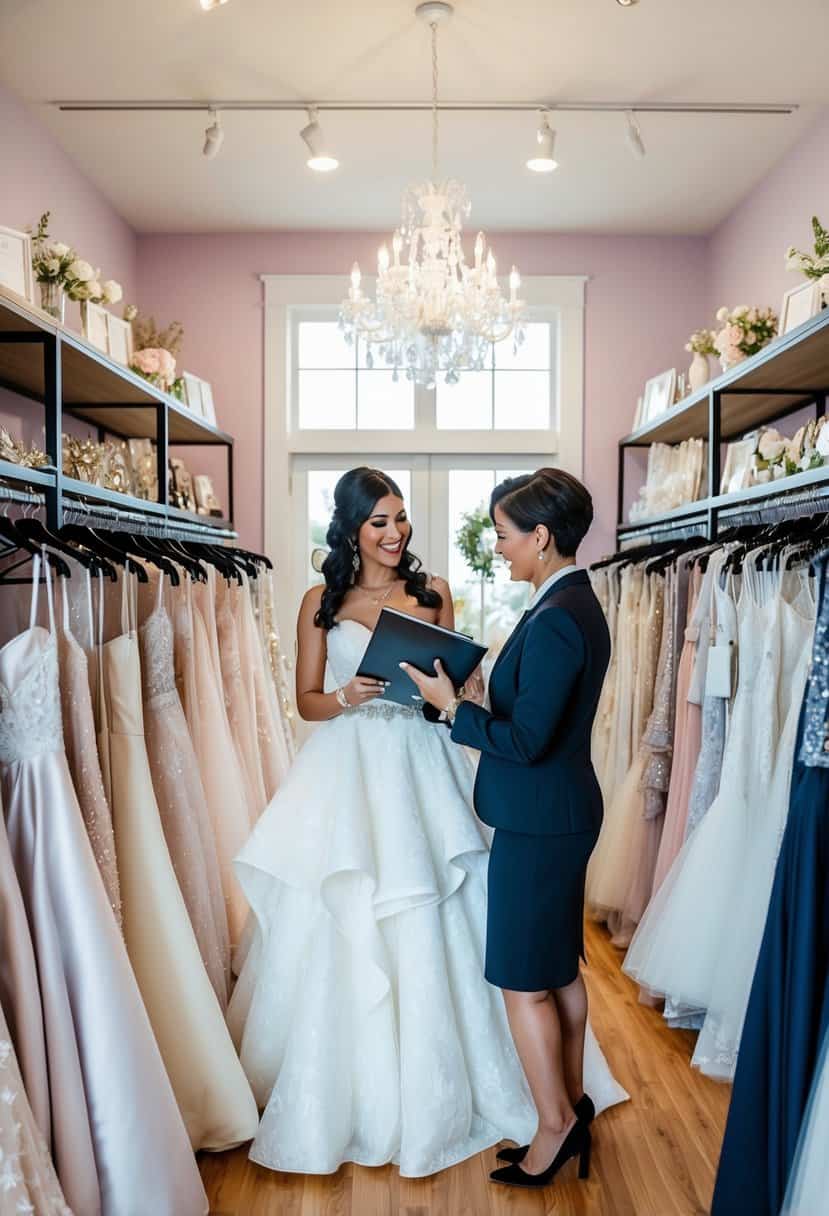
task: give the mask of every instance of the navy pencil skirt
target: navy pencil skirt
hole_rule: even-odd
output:
[[[565,987],[577,978],[580,958],[584,958],[584,889],[587,864],[599,836],[596,831],[554,836],[521,834],[498,828],[494,834],[489,861],[485,976],[488,982],[503,989],[531,992]]]

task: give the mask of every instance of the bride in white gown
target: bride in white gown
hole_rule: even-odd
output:
[[[382,702],[382,686],[354,676],[380,610],[386,604],[452,627],[452,596],[442,579],[427,580],[407,550],[411,531],[397,486],[384,475],[363,468],[345,475],[337,487],[326,567],[327,590],[310,588],[300,613],[297,695],[301,714],[320,723],[236,860],[238,877],[255,915],[256,932],[228,1012],[244,1067],[264,1114],[249,1156],[269,1168],[313,1174],[332,1173],[346,1160],[372,1166],[395,1162],[406,1177],[433,1174],[508,1137],[524,1145],[535,1134],[536,1114],[510,1034],[501,993],[483,980],[488,832],[472,812],[473,767],[467,754],[415,709]],[[588,1026],[584,1082],[598,1112],[624,1099]],[[349,527],[355,497],[366,505]]]

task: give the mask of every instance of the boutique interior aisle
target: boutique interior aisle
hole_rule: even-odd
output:
[[[575,1164],[566,1168],[552,1187],[539,1192],[522,1192],[490,1185],[487,1174],[495,1167],[495,1148],[426,1179],[401,1178],[395,1166],[368,1169],[348,1163],[334,1175],[315,1177],[272,1172],[249,1162],[245,1148],[224,1153],[200,1155],[199,1162],[212,1216],[541,1216],[552,1211],[557,1216],[695,1216],[708,1211],[730,1096],[730,1087],[711,1080],[689,1067],[696,1036],[691,1032],[669,1029],[659,1012],[639,1002],[639,988],[621,972],[621,953],[612,946],[605,928],[589,921],[586,928],[587,980],[593,1024],[615,1077],[637,1100],[613,1107],[596,1120],[591,1178],[587,1184],[577,1181]]]

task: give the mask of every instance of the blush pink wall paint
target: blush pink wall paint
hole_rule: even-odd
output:
[[[596,502],[596,523],[583,553],[585,560],[612,549],[616,502],[616,441],[630,429],[636,402],[646,378],[670,366],[684,367],[688,360],[682,344],[704,310],[707,297],[704,238],[629,238],[493,233],[493,243],[501,265],[518,264],[524,275],[586,274],[585,351],[585,478]],[[243,540],[254,548],[262,543],[263,413],[263,323],[261,274],[342,274],[344,293],[352,260],[372,266],[382,234],[360,233],[281,232],[277,233],[141,237],[139,244],[139,278],[141,307],[157,312],[159,319],[181,319],[186,331],[181,365],[212,382],[219,424],[236,436],[236,520]]]
[[[708,324],[713,324],[716,311],[722,305],[769,305],[779,310],[784,292],[804,281],[801,275],[785,269],[785,252],[790,245],[808,251],[812,249],[811,217],[816,212],[825,226],[829,226],[829,114],[825,110],[793,148],[789,151],[710,237],[708,256]]]
[[[123,285],[125,300],[134,299],[138,281],[137,267],[138,245],[135,233],[74,164],[35,114],[0,84],[0,224],[20,230],[36,226],[42,212],[51,210],[50,233],[75,248],[84,259],[101,268],[104,278],[114,278]],[[27,443],[43,444],[43,408],[0,388],[0,423],[7,425]],[[66,323],[80,332],[79,305],[67,303]],[[35,284],[36,302],[40,294]]]

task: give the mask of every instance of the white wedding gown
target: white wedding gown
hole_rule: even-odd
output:
[[[472,808],[473,765],[445,728],[427,723],[419,712],[376,700],[318,726],[236,860],[237,875],[256,917],[256,933],[231,1002],[228,1019],[263,1117],[249,1156],[269,1168],[313,1174],[333,1173],[346,1160],[372,1166],[395,1162],[404,1176],[426,1176],[474,1155],[506,1137],[525,1144],[536,1130],[535,1110],[509,1033],[502,995],[483,979],[488,839]],[[362,624],[348,620],[328,632],[327,690],[347,683],[356,672],[370,634]],[[588,1027],[584,1085],[599,1111],[625,1099]]]

